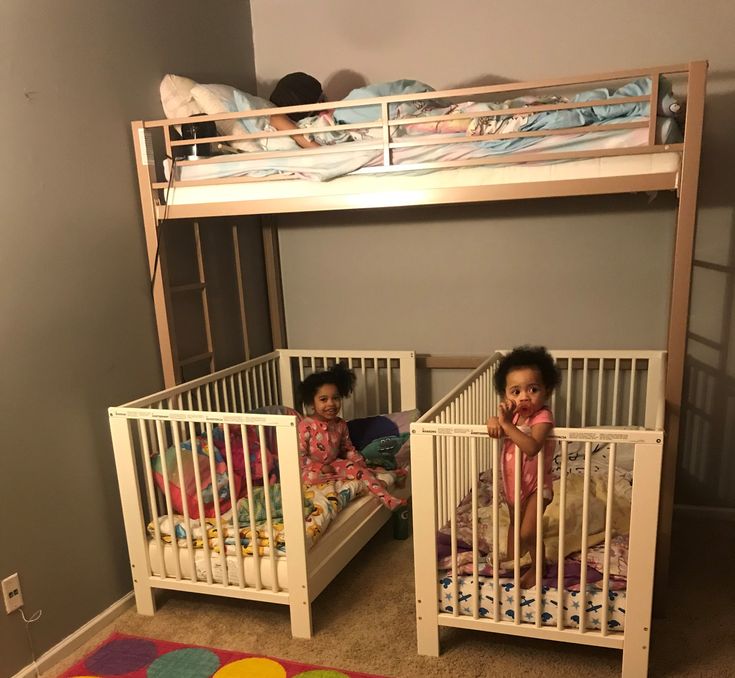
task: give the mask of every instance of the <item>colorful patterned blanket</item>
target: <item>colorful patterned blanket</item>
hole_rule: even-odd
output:
[[[165,543],[172,543],[175,538],[179,548],[187,548],[190,540],[193,548],[202,549],[206,547],[217,554],[223,550],[229,555],[252,555],[256,548],[259,555],[269,555],[273,544],[277,555],[286,555],[286,536],[283,521],[280,483],[270,487],[272,528],[268,530],[263,486],[255,488],[254,497],[255,510],[253,523],[251,524],[248,498],[238,499],[235,512],[229,510],[223,513],[220,518],[189,519],[188,523],[182,515],[175,514],[172,521],[168,515],[159,517],[157,523],[152,521],[147,526],[149,537],[155,540],[157,532]],[[304,507],[306,542],[307,549],[314,545],[341,511],[354,499],[367,491],[364,482],[357,480],[343,481],[338,480],[320,484],[304,486]],[[392,485],[394,478],[392,473],[379,474],[380,478]]]

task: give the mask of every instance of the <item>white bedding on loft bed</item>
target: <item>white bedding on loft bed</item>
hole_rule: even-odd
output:
[[[402,192],[476,185],[499,185],[679,172],[681,154],[674,151],[598,157],[564,161],[485,165],[416,172],[391,172],[389,184],[383,187],[390,192]],[[299,178],[257,181],[247,177],[241,182],[205,185],[180,185],[175,182],[166,191],[166,201],[169,206],[238,201],[318,197],[339,194],[359,195],[376,191],[386,175],[363,169],[328,181],[311,181]],[[581,151],[636,147],[648,144],[648,128],[639,128],[605,133],[578,135],[563,135],[548,137],[533,146],[533,152]],[[228,161],[177,166],[177,173],[181,181],[196,181],[243,176],[243,166],[253,170],[253,163],[272,164],[273,159],[233,161]],[[659,118],[658,123],[659,143],[677,143],[680,139],[680,131],[672,118]],[[302,157],[292,156],[282,160],[303,163],[315,163],[319,155],[306,154]],[[437,159],[440,146],[427,147],[435,157],[416,161],[431,161]],[[331,162],[341,162],[332,157]]]

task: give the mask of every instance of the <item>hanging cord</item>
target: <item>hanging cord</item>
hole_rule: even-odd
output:
[[[22,618],[25,623],[26,634],[27,638],[33,666],[36,678],[40,678],[40,674],[35,653],[32,637],[30,630],[30,624],[31,624],[39,620],[42,614],[42,610],[40,609],[33,614],[30,618],[26,618],[22,606],[19,611]]]
[[[166,222],[169,209],[170,194],[173,187],[178,158],[175,156],[166,156],[171,162],[171,166],[168,183],[164,194],[166,202],[165,202],[163,218],[156,223],[156,250],[154,258],[154,267],[151,278],[150,285],[150,292],[153,296],[156,276],[160,258],[160,250],[161,240],[160,231],[164,223]]]

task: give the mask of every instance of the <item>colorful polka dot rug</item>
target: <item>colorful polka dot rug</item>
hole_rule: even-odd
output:
[[[62,673],[58,678],[305,678],[385,678],[377,675],[312,665],[260,655],[185,644],[114,633],[87,656]]]

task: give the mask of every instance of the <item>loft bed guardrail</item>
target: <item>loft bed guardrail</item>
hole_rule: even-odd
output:
[[[678,190],[689,119],[687,101],[703,92],[704,62],[619,71],[580,77],[434,91],[277,108],[132,123],[140,182],[158,219],[305,211],[635,191]],[[195,138],[197,147],[210,147],[210,157],[186,156],[193,139],[182,139],[178,130],[195,120],[197,125],[214,124],[219,132]],[[268,115],[310,112],[304,125],[294,130],[266,130],[261,123]],[[326,142],[320,148],[299,148],[290,138],[306,134]],[[335,123],[335,115],[342,110],[362,119],[357,123]],[[387,182],[365,181],[367,174],[388,177]],[[448,180],[442,170],[465,169]],[[248,152],[231,152],[244,147],[255,149]]]

